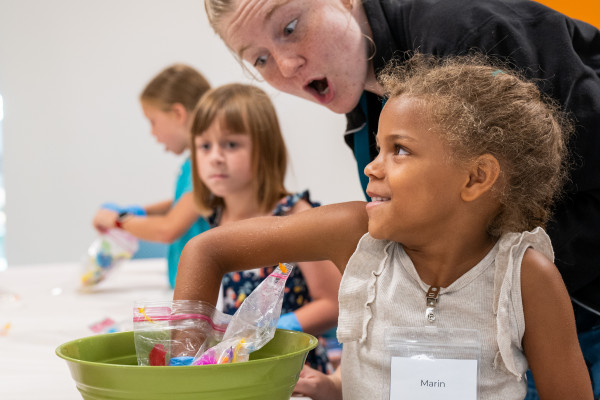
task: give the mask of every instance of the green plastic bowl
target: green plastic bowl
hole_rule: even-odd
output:
[[[133,331],[97,335],[71,341],[60,345],[56,350],[56,354],[67,361],[72,376],[83,398],[93,400],[101,399],[108,400],[163,399],[176,400],[199,399],[231,400],[238,399],[289,399],[309,351],[317,346],[317,338],[305,333],[278,329],[273,339],[261,349],[251,353],[250,361],[230,364],[198,366],[138,366],[135,348]]]

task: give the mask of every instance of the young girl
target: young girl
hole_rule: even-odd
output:
[[[113,203],[105,203],[95,216],[93,222],[94,227],[101,232],[116,227],[126,230],[140,239],[150,241],[168,243],[168,277],[170,285],[174,286],[180,253],[188,240],[209,228],[207,222],[199,215],[193,200],[190,160],[187,156],[180,168],[173,199],[143,207],[137,206],[121,207]],[[165,69],[150,81],[140,95],[140,101],[144,114],[151,124],[151,131],[156,140],[165,146],[165,150],[180,156],[189,149],[189,124],[193,110],[200,98],[210,87],[206,79],[195,69],[187,65],[175,64]]]
[[[389,97],[381,116],[377,138],[380,154],[364,169],[369,178],[368,193],[373,200],[366,205],[355,203],[326,206],[283,218],[266,217],[220,227],[195,238],[184,248],[174,298],[216,301],[221,275],[244,266],[248,268],[277,261],[331,259],[344,273],[339,293],[340,311],[337,336],[343,344],[341,371],[329,377],[315,376],[299,390],[319,398],[338,398],[351,399],[385,398],[392,393],[412,393],[392,398],[434,398],[414,394],[426,391],[437,398],[475,398],[476,394],[448,396],[476,380],[479,399],[523,400],[526,392],[525,372],[530,366],[542,399],[592,399],[591,385],[576,336],[573,314],[567,291],[554,264],[551,244],[542,227],[549,217],[549,208],[566,173],[563,164],[566,136],[572,128],[562,120],[558,108],[543,100],[535,86],[504,70],[484,65],[480,59],[457,59],[439,62],[418,56],[404,68],[390,67],[381,80]],[[454,349],[457,360],[480,353],[475,369],[455,368],[455,359],[449,364],[430,362],[432,374],[416,377],[417,368],[402,369],[387,344],[402,341],[399,329],[415,328],[424,339],[441,331],[441,343],[435,344],[433,352]],[[475,332],[480,345],[464,345],[466,337],[444,334],[459,329]],[[453,386],[442,385],[446,379],[459,383]]]
[[[199,102],[191,127],[193,147],[192,157],[194,194],[197,206],[206,214],[211,227],[224,226],[249,218],[268,215],[280,216],[294,214],[311,208],[308,192],[289,194],[284,185],[287,162],[286,149],[274,108],[268,96],[257,87],[239,84],[229,84],[210,91]],[[341,276],[335,265],[328,261],[298,263],[287,282],[282,312],[278,327],[309,332],[318,335],[335,326],[338,314],[337,292]],[[223,279],[223,297],[224,311],[232,315],[245,299],[275,267],[269,267],[240,272],[229,272]],[[323,347],[319,346],[308,358],[310,365],[328,373],[327,357]]]

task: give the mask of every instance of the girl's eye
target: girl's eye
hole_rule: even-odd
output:
[[[395,145],[394,146],[394,154],[397,155],[407,155],[410,153],[402,146],[397,144]]]
[[[284,35],[284,36],[288,36],[292,34],[295,30],[298,20],[296,19],[286,25],[283,31]]]
[[[226,142],[225,147],[227,149],[234,149],[238,147],[238,144],[236,142],[228,141],[230,142]]]
[[[253,65],[254,65],[255,68],[259,68],[262,67],[266,64],[267,60],[267,56],[265,55],[257,57]]]
[[[210,145],[207,143],[202,143],[197,146],[197,148],[200,150],[205,150],[205,151],[210,149]]]

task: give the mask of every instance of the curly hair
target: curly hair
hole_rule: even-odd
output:
[[[570,118],[555,102],[540,92],[535,83],[528,81],[518,72],[510,70],[507,64],[483,55],[474,54],[441,58],[416,53],[406,61],[394,60],[377,76],[389,99],[402,96],[419,100],[425,107],[427,120],[449,145],[452,161],[466,162],[484,154],[492,154],[500,163],[502,183],[494,186],[501,206],[488,227],[488,233],[496,237],[506,232],[518,232],[545,225],[551,215],[553,205],[558,198],[568,174],[567,142],[573,130]]]

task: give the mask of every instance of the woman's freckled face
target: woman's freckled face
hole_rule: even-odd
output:
[[[349,10],[341,0],[294,0],[286,1],[264,0],[238,0],[235,10],[223,19],[219,31],[227,45],[246,62],[253,66],[270,85],[281,91],[319,103],[338,113],[347,113],[355,107],[364,89],[368,71],[367,44],[358,23]]]

